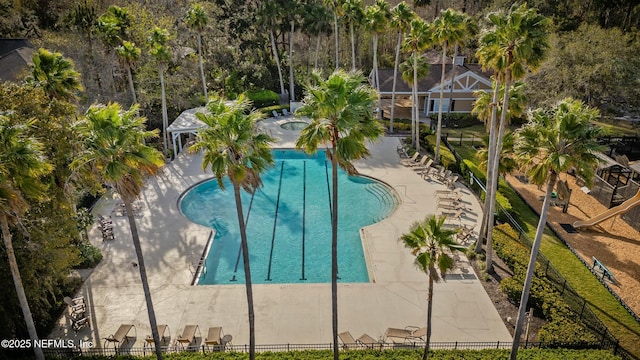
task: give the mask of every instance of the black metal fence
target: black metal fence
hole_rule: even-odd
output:
[[[45,358],[53,358],[64,359],[81,356],[102,356],[125,355],[142,356],[154,354],[154,348],[109,348],[44,349]],[[559,348],[574,349],[595,349],[608,350],[617,355],[621,355],[624,359],[624,354],[620,352],[620,348],[609,343],[596,342],[590,343],[558,343],[526,342],[520,344],[520,348],[525,349]],[[437,350],[473,350],[496,349],[511,349],[512,342],[501,342],[430,342],[430,349]],[[340,344],[341,349],[345,351],[354,350],[382,350],[386,351],[414,349],[424,349],[425,342],[413,342],[395,343],[381,342],[371,347],[358,344]],[[306,350],[333,350],[332,343],[321,343],[319,344],[274,344],[256,345],[256,352],[282,352]],[[168,346],[162,348],[163,353],[197,352],[210,353],[225,351],[245,353],[249,351],[248,345],[228,345],[220,347],[201,345],[184,348],[180,347]]]
[[[537,260],[545,269],[545,275],[558,290],[566,303],[577,319],[598,336],[603,347],[608,348],[615,348],[618,353],[624,358],[629,359],[639,359],[620,346],[618,341],[615,337],[595,314],[590,303],[579,295],[567,282],[567,281],[542,253],[539,253]],[[519,236],[518,241],[527,247],[531,248],[533,242],[528,236],[520,223],[507,211],[498,203],[496,203],[496,211],[518,232]],[[471,172],[469,172],[469,182],[472,189],[479,195],[486,190],[483,181],[479,179]],[[600,281],[632,316],[640,322],[640,319],[622,299],[606,284],[605,280],[596,276]],[[596,275],[595,270],[578,255],[574,248],[564,241],[561,236],[553,231],[556,235],[574,254],[579,259]],[[459,164],[462,159],[445,137],[442,141],[454,155]]]

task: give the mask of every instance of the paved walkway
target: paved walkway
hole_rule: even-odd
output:
[[[193,265],[202,253],[211,233],[210,229],[192,223],[179,213],[177,202],[180,194],[194,184],[211,176],[201,170],[201,155],[181,154],[144,187],[140,200],[142,205],[137,221],[158,324],[169,324],[171,341],[188,324],[199,324],[202,342],[209,326],[222,326],[225,334],[231,334],[235,345],[248,343],[248,327],[244,285],[217,285],[191,286]],[[384,138],[370,146],[372,156],[355,164],[361,173],[384,181],[395,189],[402,202],[390,217],[376,224],[363,228],[361,233],[372,282],[339,284],[338,294],[340,331],[349,331],[355,336],[365,333],[380,339],[387,327],[424,326],[426,317],[427,277],[413,266],[413,257],[397,240],[411,224],[436,211],[434,191],[445,188],[441,183],[424,181],[410,169],[400,165],[396,150],[399,138]],[[141,347],[150,330],[138,269],[133,265],[136,259],[126,218],[112,215],[115,225],[115,240],[103,242],[95,224],[90,231],[90,239],[103,251],[104,259],[89,275],[82,288],[91,316],[91,328],[86,328],[75,334],[70,328],[71,321],[68,315],[62,317],[49,338],[101,341],[117,330],[120,324],[131,323],[136,326],[135,347]],[[256,319],[256,340],[258,344],[331,343],[331,307],[330,284],[254,284]],[[454,273],[468,276],[453,276],[446,282],[435,285],[432,341],[468,341],[473,342],[512,341],[493,304],[462,255]],[[281,118],[264,120],[264,130],[278,139],[278,147],[293,147],[298,132],[280,129],[279,124],[288,120]],[[469,209],[463,223],[475,226],[481,210],[480,204],[470,191],[466,190],[465,200]],[[119,199],[105,195],[94,208],[94,214],[110,215]]]

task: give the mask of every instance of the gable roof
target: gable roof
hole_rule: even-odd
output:
[[[32,57],[36,50],[24,39],[0,39],[0,81],[14,81],[18,80],[20,74],[29,68],[32,64]]]
[[[479,64],[452,65],[450,61],[443,65],[440,63],[431,63],[429,71],[426,77],[418,80],[418,95],[425,95],[431,92],[438,90],[440,85],[442,67],[445,66],[445,84],[450,83],[454,72],[453,70],[455,66],[455,79],[460,79],[463,77],[472,77],[490,86],[490,77],[492,72],[482,70]],[[391,94],[393,87],[393,69],[379,69],[380,85],[379,94]],[[398,73],[398,80],[396,86],[396,94],[411,94],[412,90],[411,86],[403,80]],[[430,55],[428,58],[432,61],[434,60]]]

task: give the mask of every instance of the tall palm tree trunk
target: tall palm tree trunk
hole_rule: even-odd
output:
[[[334,129],[334,139],[332,142],[332,155],[331,159],[332,165],[332,221],[332,243],[331,247],[332,265],[332,277],[331,281],[332,297],[332,322],[333,350],[334,360],[339,360],[338,339],[338,314],[337,291],[338,265],[337,242],[338,244],[338,178],[337,145],[336,140],[339,136],[337,129]]]
[[[413,113],[414,135],[413,133],[414,139],[415,147],[417,151],[420,151],[420,141],[419,137],[420,129],[419,131],[418,94],[418,88],[417,65],[418,67],[417,59],[418,55],[417,50],[414,54],[413,84],[413,106],[414,110]]]
[[[427,317],[427,331],[426,335],[425,348],[423,353],[422,360],[426,360],[427,359],[430,346],[430,340],[432,332],[432,319],[433,297],[434,281],[432,276],[429,273],[428,297],[427,302],[428,300]],[[434,260],[436,256],[435,252],[432,252],[432,257]],[[429,270],[433,272],[433,269]]]
[[[379,94],[380,89],[378,69],[377,62],[377,55],[378,39],[378,35],[376,32],[373,36],[373,65],[374,83],[374,87],[378,93],[378,102],[377,106],[378,110],[381,111],[380,96],[380,92]],[[379,116],[382,117],[381,112],[379,112]]]
[[[439,153],[440,155],[440,143],[442,120],[443,105],[444,95],[444,85],[446,70],[446,58],[447,42],[445,41],[443,45],[442,58],[442,65],[440,85],[440,97],[439,104],[438,117],[436,131],[436,140],[434,152],[434,163],[437,165],[440,161]]]
[[[486,238],[488,225],[489,211],[493,190],[492,182],[493,178],[492,174],[493,168],[492,163],[495,158],[494,154],[497,131],[495,130],[497,118],[497,105],[499,97],[499,89],[500,85],[496,78],[495,82],[495,86],[491,104],[492,108],[491,117],[489,127],[489,144],[487,166],[487,174],[485,188],[484,212],[478,239],[475,250],[478,254],[482,249],[482,240]]]
[[[295,102],[295,86],[294,82],[293,61],[292,49],[293,47],[293,36],[295,28],[295,24],[293,20],[290,23],[289,46],[289,77],[290,97],[290,101]]]
[[[168,124],[168,120],[166,100],[165,86],[164,77],[164,70],[161,64],[159,70],[160,77],[161,89],[162,120],[163,118],[163,136],[164,154],[166,158],[168,151],[168,143],[170,142],[168,133],[167,132]]]
[[[134,84],[132,76],[131,67],[129,64],[126,64],[125,66],[127,73],[128,77],[128,81],[130,89],[132,95],[132,99],[133,101],[132,105],[137,103],[137,98],[136,96]]]
[[[255,360],[255,318],[253,302],[252,283],[251,277],[249,253],[246,231],[246,225],[244,220],[242,204],[240,192],[240,185],[236,183],[233,183],[234,192],[241,239],[241,244],[243,256],[243,264],[245,275],[245,285],[248,308],[249,328],[250,332],[249,337],[249,352],[250,360]]]
[[[321,40],[319,34],[316,38],[316,45],[315,54],[314,65],[314,69],[317,69],[318,67],[318,59],[320,46],[320,42]]]
[[[539,250],[543,233],[545,227],[551,200],[551,195],[557,179],[557,174],[554,172],[550,172],[547,187],[538,225],[537,227],[536,234],[532,247],[523,290],[521,296],[517,320],[515,327],[513,341],[510,356],[510,360],[516,360],[517,353],[519,348],[520,338],[529,296],[533,276],[535,268],[535,264]]]
[[[395,115],[395,100],[396,92],[397,76],[399,63],[401,46],[402,38],[402,33],[400,30],[398,33],[398,39],[396,49],[394,68],[394,72],[392,90],[392,94],[390,114],[390,132],[393,133],[393,123]]]
[[[492,199],[489,212],[487,225],[486,266],[487,272],[493,272],[492,251],[492,233],[494,221],[494,216],[497,190],[499,179],[499,166],[501,150],[506,124],[509,95],[510,72],[507,70],[505,77],[505,84],[501,116],[498,133],[495,142],[496,143],[491,166],[492,166]]]
[[[202,37],[200,33],[198,33],[197,36],[198,42],[198,46],[199,64],[201,77],[203,88],[205,100],[205,103],[208,103],[208,96],[206,83],[203,65],[202,54]]]
[[[12,243],[12,237],[9,229],[7,216],[5,212],[1,211],[0,214],[0,225],[2,228],[2,236],[14,284],[18,298],[23,314],[30,339],[33,343],[38,337],[33,319],[22,282]],[[33,349],[37,360],[44,360],[45,358],[41,348],[34,345]]]
[[[453,97],[454,85],[453,81],[455,78],[457,74],[457,68],[455,62],[456,59],[458,55],[458,44],[456,43],[454,47],[454,53],[452,59],[453,59],[452,63],[452,67],[451,84],[449,91],[449,106],[447,110],[447,116],[446,123],[448,127],[448,125],[450,121],[451,112],[453,105]]]
[[[280,93],[284,95],[285,91],[282,72],[280,61],[274,37],[272,29],[271,31],[270,29],[269,33],[272,49],[273,49],[274,57],[277,66],[279,79],[280,89]]]
[[[355,47],[355,40],[354,27],[353,20],[350,24],[350,33],[351,45],[352,65],[352,71],[355,71],[356,69]]]
[[[147,276],[146,269],[143,256],[138,232],[133,210],[131,198],[121,194],[126,211],[133,242],[137,259],[138,268],[142,284],[152,335],[155,346],[155,351],[157,359],[162,359],[163,357],[157,323],[154,309],[149,286]]]
[[[334,25],[335,45],[335,70],[339,70],[339,36],[338,21],[337,10],[335,10],[334,13]]]

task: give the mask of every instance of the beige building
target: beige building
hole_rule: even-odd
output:
[[[428,55],[431,64],[428,75],[418,81],[418,100],[420,116],[428,116],[434,112],[438,113],[440,97],[440,89],[444,87],[443,109],[446,113],[450,108],[452,113],[470,113],[475,99],[473,93],[478,90],[491,91],[491,73],[482,70],[480,64],[464,64],[464,57],[460,56],[456,57],[454,64],[450,62],[443,65],[439,54]],[[393,69],[379,69],[380,85],[379,92],[381,99],[391,99],[393,86]],[[396,100],[403,99],[410,99],[412,95],[412,88],[398,75],[398,80],[396,86]],[[442,67],[446,67],[445,80],[444,84],[440,84]],[[451,88],[453,83],[453,91]]]

